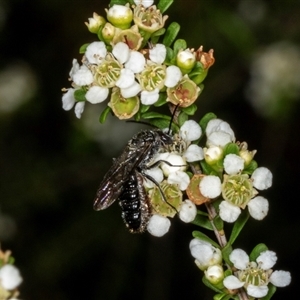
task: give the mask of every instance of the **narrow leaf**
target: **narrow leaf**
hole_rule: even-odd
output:
[[[82,89],[77,89],[76,91],[75,89],[74,96],[74,97],[76,100],[77,101],[81,102],[86,101],[85,94],[86,94],[86,90]]]
[[[227,144],[224,148],[224,157],[228,154],[234,154],[238,155],[239,153],[239,148],[237,144],[233,143],[231,143]]]
[[[227,264],[231,266],[233,265],[229,258],[229,254],[230,255],[232,251],[232,247],[230,243],[228,242],[225,247],[220,251],[222,251],[222,255],[224,260]]]
[[[213,228],[211,222],[207,219],[209,218],[199,215],[197,215],[195,219],[191,223],[198,226],[209,230],[213,230]]]
[[[218,117],[213,113],[208,113],[200,120],[199,124],[202,129],[203,132],[205,132],[208,122],[213,119],[215,119]]]
[[[178,117],[178,125],[181,127],[182,126],[184,122],[188,120],[188,116],[185,112],[181,111]]]
[[[144,119],[148,119],[159,118],[167,120],[169,120],[170,122],[171,118],[171,117],[166,115],[155,112],[147,112],[143,114],[140,116]]]
[[[221,248],[220,247],[216,242],[211,239],[206,235],[199,231],[193,231],[192,234],[194,238],[197,238],[201,240],[209,243],[215,247],[217,248]]]
[[[269,284],[268,287],[269,287],[268,294],[264,297],[259,299],[262,300],[270,300],[275,293],[277,289],[273,284]]]
[[[163,44],[168,47],[172,46],[171,45],[174,41],[175,40],[178,33],[180,29],[180,25],[176,22],[172,22],[167,29],[166,33],[163,40]]]
[[[197,108],[198,108],[196,104],[195,103],[187,107],[183,108],[182,107],[182,112],[183,110],[186,114],[191,116],[194,115],[197,110]]]
[[[219,215],[217,215],[213,220],[213,222],[217,230],[220,231],[224,228],[224,223],[222,219],[221,219]]]
[[[102,124],[105,122],[109,112],[111,111],[111,109],[108,105],[102,112],[99,118],[99,122]]]
[[[187,44],[185,40],[181,39],[179,39],[175,41],[173,49],[174,49],[175,55],[177,55],[180,50],[185,50],[187,48]]]
[[[157,6],[157,7],[160,11],[163,14],[172,4],[174,0],[160,0]]]
[[[249,217],[249,215],[248,211],[244,210],[241,214],[237,220],[234,224],[229,241],[230,244],[233,244],[236,239],[246,223]]]
[[[268,248],[265,244],[261,243],[254,247],[254,248],[249,256],[250,257],[250,261],[256,261],[256,260],[261,253],[267,250],[268,250]]]

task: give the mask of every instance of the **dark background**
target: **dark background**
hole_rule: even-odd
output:
[[[88,32],[84,24],[94,11],[103,15],[108,2],[87,0],[78,1],[56,0],[0,0],[0,185],[0,238],[2,250],[11,249],[24,279],[20,288],[21,299],[42,300],[91,299],[178,299],[182,297],[190,299],[212,299],[212,294],[201,283],[201,274],[194,265],[188,246],[194,226],[181,223],[176,218],[172,222],[171,230],[165,237],[155,238],[146,233],[142,235],[129,234],[122,222],[117,203],[104,212],[93,212],[92,202],[98,185],[111,163],[113,157],[119,154],[127,140],[138,130],[138,125],[119,122],[110,117],[106,124],[100,125],[97,120],[103,106],[90,104],[79,121],[72,111],[66,112],[61,109],[61,87],[69,87],[68,75],[73,57],[80,59],[78,49],[83,44],[95,40],[95,36]],[[235,245],[249,252],[257,243],[264,242],[279,255],[274,269],[291,271],[293,279],[290,287],[279,289],[274,299],[292,299],[297,287],[297,273],[299,269],[299,195],[299,107],[300,81],[290,88],[285,81],[299,77],[299,69],[291,67],[299,65],[300,2],[296,0],[281,1],[245,0],[218,1],[214,0],[176,0],[169,12],[169,21],[177,21],[183,26],[178,37],[186,39],[190,47],[204,46],[204,50],[215,49],[216,62],[205,81],[205,89],[200,98],[196,120],[210,110],[231,124],[239,140],[248,142],[250,149],[257,149],[256,161],[274,172],[273,188],[261,194],[270,200],[270,213],[262,222],[251,220]],[[254,109],[247,97],[249,84],[258,78],[257,93],[264,89],[264,81],[260,80],[252,66],[258,56],[267,50],[280,50],[271,63],[265,64],[270,76],[275,76],[285,88],[283,93],[275,83],[271,102],[262,109]],[[291,66],[274,73],[273,67],[281,66],[282,60],[292,60]],[[287,51],[292,47],[296,58]]]

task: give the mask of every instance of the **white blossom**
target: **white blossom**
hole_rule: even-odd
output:
[[[168,177],[170,174],[179,171],[184,171],[186,168],[186,163],[182,156],[173,153],[169,153],[163,154],[163,153],[159,155],[158,155],[156,159],[165,161],[169,163],[169,164],[162,162],[161,167],[161,168],[163,171],[164,175]]]
[[[257,263],[259,263],[261,268],[264,270],[267,270],[273,267],[277,261],[277,256],[275,252],[273,251],[266,250],[266,251],[261,252],[257,259],[256,258]]]
[[[233,131],[228,123],[220,119],[213,119],[208,122],[206,129],[207,141],[207,145],[210,146],[218,146],[223,147],[227,144],[235,141],[235,136]]]
[[[73,74],[73,79],[74,83],[78,86],[81,86],[90,85],[94,80],[92,72],[84,65],[83,64],[75,74]]]
[[[127,88],[123,88],[121,89],[121,93],[122,97],[126,98],[130,98],[135,96],[141,91],[141,87],[135,80],[132,85]]]
[[[196,121],[192,120],[186,120],[180,128],[180,135],[183,140],[191,142],[192,141],[194,141],[200,138],[202,133],[201,127],[200,126]]]
[[[166,234],[169,230],[171,223],[169,219],[160,215],[155,214],[153,215],[152,215],[147,226],[147,229],[150,234],[157,237],[160,237]]]
[[[130,50],[129,46],[125,43],[121,42],[119,42],[115,45],[114,46],[112,52],[115,57],[121,64],[123,64],[127,61],[128,61],[130,54]]]
[[[129,58],[125,64],[125,68],[129,69],[133,71],[133,73],[139,73],[144,70],[144,69],[146,62],[145,57],[140,52],[136,51],[131,51],[129,57]]]
[[[183,156],[186,160],[187,162],[191,162],[203,160],[204,156],[203,149],[197,145],[195,144],[191,144],[184,153]]]
[[[252,217],[257,220],[261,220],[267,215],[269,208],[269,204],[268,200],[261,196],[257,196],[249,201],[249,203],[247,204],[249,212]]]
[[[90,43],[86,49],[85,55],[89,63],[94,64],[100,64],[101,62],[105,57],[107,53],[107,50],[104,42],[100,41],[98,42],[92,42],[91,45]]]
[[[180,207],[179,213],[179,217],[183,222],[187,223],[192,222],[195,218],[197,214],[197,209],[195,204],[191,201],[187,199],[188,200],[183,201]]]
[[[272,174],[269,169],[268,169],[264,167],[258,167],[253,173],[251,177],[251,178],[253,181],[253,186],[259,190],[263,190],[267,189],[272,186],[272,178],[273,178]]]
[[[179,67],[173,65],[166,67],[166,76],[164,84],[165,86],[170,88],[175,87],[182,78],[182,73]]]
[[[207,175],[202,178],[199,185],[200,191],[203,196],[210,198],[214,198],[218,197],[221,193],[221,181],[219,177],[212,175]]]
[[[103,102],[107,98],[109,93],[109,89],[98,86],[92,86],[87,92],[85,96],[86,100],[93,104],[95,104]]]
[[[249,257],[247,253],[244,250],[240,249],[236,249],[232,251],[229,257],[230,261],[233,263],[235,268],[242,270],[246,269],[247,266],[249,262]]]
[[[151,105],[157,102],[159,98],[159,90],[157,88],[152,91],[149,91],[143,90],[141,93],[140,99],[142,104],[147,105]]]
[[[14,266],[9,264],[6,264],[0,268],[0,281],[3,288],[7,290],[11,290],[15,289],[18,285],[20,285],[23,280],[18,269]]]
[[[145,174],[149,175],[152,178],[158,183],[160,183],[162,182],[164,178],[162,170],[158,167],[153,167],[155,168],[152,168],[145,170]],[[146,178],[146,180],[144,182],[144,186],[147,188],[152,188],[156,185],[152,181]]]
[[[166,49],[165,45],[161,44],[156,44],[153,48],[149,50],[149,57],[151,61],[158,64],[162,64],[164,61],[166,57]]]
[[[169,174],[167,181],[170,184],[177,184],[180,190],[184,191],[185,190],[186,190],[190,182],[190,178],[187,173],[186,173],[182,171],[177,171]]]
[[[77,60],[78,59],[73,59],[72,63],[72,67],[69,73],[70,78],[73,80],[73,76],[80,68],[80,66]]]
[[[78,119],[80,119],[82,114],[84,110],[85,105],[85,101],[79,101],[81,102],[77,102],[75,106],[75,114]]]
[[[115,84],[120,88],[122,89],[124,88],[128,88],[133,85],[135,81],[135,77],[133,72],[132,71],[132,70],[124,68],[125,69],[121,69],[120,75],[118,79]]]
[[[244,160],[239,156],[235,154],[229,154],[225,156],[224,161],[223,163],[225,172],[230,175],[234,175],[240,173],[244,168]]]

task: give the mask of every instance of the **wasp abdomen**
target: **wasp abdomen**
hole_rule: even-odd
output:
[[[135,233],[140,233],[145,231],[147,225],[151,214],[150,207],[147,195],[143,185],[143,180],[142,175],[135,171],[129,175],[129,179],[124,183],[123,187],[124,187],[123,191],[119,197],[119,203],[121,207],[122,211],[122,217],[124,221],[130,232]]]

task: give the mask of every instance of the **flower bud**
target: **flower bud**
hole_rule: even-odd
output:
[[[106,21],[103,17],[98,15],[98,14],[94,12],[92,18],[88,18],[88,21],[90,22],[85,22],[85,24],[90,32],[95,33],[97,34],[101,26],[105,24],[106,22]]]
[[[204,271],[206,279],[211,283],[213,284],[217,284],[223,280],[224,278],[224,271],[221,265],[212,265],[214,266],[210,266]]]
[[[193,68],[196,62],[195,54],[189,49],[185,49],[187,50],[182,50],[178,52],[176,59],[176,63],[177,65],[181,70],[183,74],[189,73]]]
[[[107,22],[104,26],[102,30],[102,36],[106,43],[109,43],[114,37],[116,30],[116,29],[111,23]]]
[[[118,5],[114,4],[109,10],[106,10],[107,14],[107,19],[115,26],[122,29],[128,29],[130,26],[133,19],[133,15],[132,11],[128,6]]]
[[[217,146],[210,146],[212,147],[202,149],[204,150],[204,158],[206,162],[210,165],[214,165],[215,164],[220,160],[223,158],[223,150],[221,147]]]

